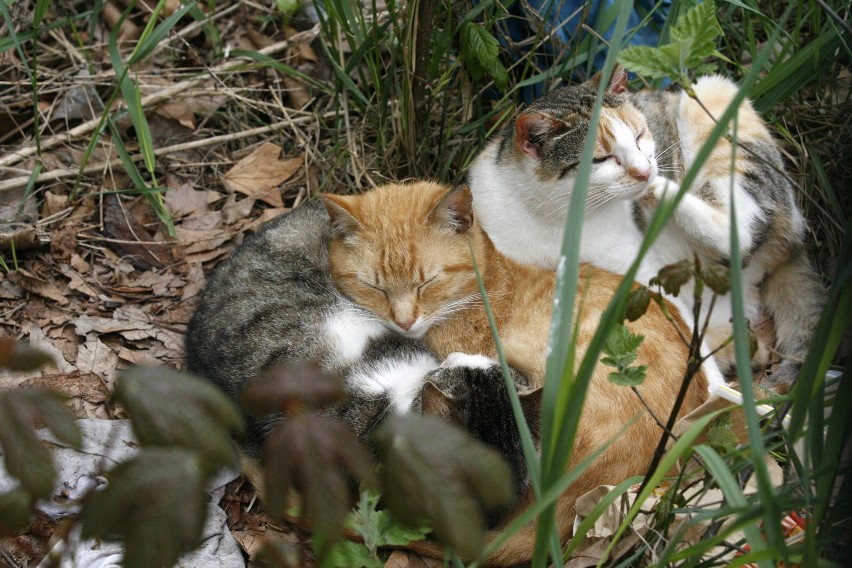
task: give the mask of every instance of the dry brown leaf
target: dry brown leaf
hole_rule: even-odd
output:
[[[208,203],[209,201],[208,192],[195,190],[191,185],[186,183],[175,189],[171,189],[166,192],[164,199],[167,208],[174,218],[183,217],[189,215],[195,215],[209,211]]]
[[[68,397],[67,404],[76,418],[109,418],[105,411],[101,413],[93,413],[91,409],[104,406],[110,395],[109,390],[97,375],[90,373],[83,373],[75,371],[69,373],[51,374],[31,379],[23,385],[29,387],[47,387],[62,393]]]
[[[116,375],[116,369],[118,362],[118,356],[109,346],[96,337],[88,337],[85,343],[79,346],[76,363],[77,368],[84,373],[93,373],[104,379],[108,385],[112,385]]]
[[[261,215],[254,219],[248,219],[242,224],[238,224],[238,230],[243,231],[253,231],[260,227],[263,224],[291,210],[291,208],[271,208],[263,211]]]
[[[61,326],[51,327],[46,330],[46,334],[50,339],[53,345],[61,351],[64,359],[72,365],[76,363],[76,358],[80,341],[72,325],[59,325]]]
[[[52,191],[45,191],[43,194],[44,202],[42,206],[42,210],[41,217],[44,218],[49,217],[62,211],[69,207],[66,196],[58,194]]]
[[[238,201],[236,192],[228,195],[225,205],[220,209],[224,216],[224,220],[227,225],[231,225],[238,221],[249,217],[253,206],[256,201],[254,197],[250,196]]]
[[[16,274],[18,279],[16,283],[21,285],[25,290],[51,300],[62,306],[68,305],[69,301],[65,294],[52,283],[37,277],[23,269],[19,269]],[[10,278],[14,277],[10,274]]]
[[[110,247],[135,265],[144,270],[153,267],[164,267],[174,263],[174,258],[170,243],[155,242],[151,232],[145,227],[146,215],[151,216],[151,209],[149,204],[138,199],[130,202],[121,201],[119,197],[114,195],[107,195],[104,199],[104,233],[115,240],[108,242]]]
[[[122,10],[110,1],[103,4],[101,15],[107,25],[108,29],[112,30],[118,23],[121,18]],[[133,40],[137,39],[141,36],[142,30],[132,22],[130,18],[126,18],[122,23],[118,36],[119,40],[124,41]]]
[[[190,298],[198,296],[205,285],[206,281],[202,265],[199,263],[188,264],[188,272],[185,279],[186,284],[181,293],[181,302],[185,301]]]
[[[231,237],[220,229],[211,230],[205,229],[190,229],[183,227],[176,227],[176,234],[180,243],[185,245],[184,254],[188,260],[193,254],[216,250]]]
[[[0,299],[13,300],[23,298],[25,293],[22,287],[15,282],[13,282],[2,273],[0,273]]]
[[[162,361],[151,350],[145,349],[129,349],[120,345],[117,355],[120,359],[135,365],[158,366],[162,364]]]
[[[222,247],[217,249],[209,251],[186,255],[184,260],[188,263],[207,263],[226,255],[231,251],[226,247]]]
[[[73,254],[71,257],[70,262],[71,267],[79,273],[84,274],[89,271],[90,267],[89,263],[84,260],[81,256],[77,254]]]
[[[228,190],[256,197],[274,207],[283,207],[283,202],[278,186],[293,176],[302,166],[305,158],[301,156],[284,160],[280,159],[281,147],[271,142],[266,142],[250,154],[235,164],[223,177],[223,183]]]
[[[85,295],[94,300],[99,300],[103,299],[99,293],[90,285],[76,272],[70,269],[69,265],[63,265],[59,268],[63,274],[69,278],[68,287],[72,290],[80,292]]]

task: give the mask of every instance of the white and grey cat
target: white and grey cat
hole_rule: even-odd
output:
[[[350,400],[333,411],[353,427],[358,436],[364,437],[388,411],[407,412],[419,396],[427,374],[439,367],[439,360],[418,341],[395,334],[370,313],[341,296],[330,281],[327,245],[330,232],[328,216],[321,202],[315,200],[264,225],[244,242],[210,277],[188,327],[185,340],[188,369],[212,381],[234,400],[249,382],[277,363],[311,360],[331,375],[343,377]],[[240,446],[249,457],[259,458],[261,444],[280,418],[276,416],[257,418],[246,415],[248,431]]]
[[[704,263],[730,263],[730,213],[733,188],[745,288],[746,316],[754,323],[762,310],[773,319],[777,338],[775,347],[784,359],[770,378],[772,385],[783,390],[793,385],[823,305],[823,287],[804,250],[805,222],[795,202],[792,184],[771,133],[747,100],[738,108],[736,157],[732,175],[732,142],[720,138],[668,224],[642,262],[636,280],[645,284],[665,265],[698,255]],[[623,275],[637,255],[648,222],[659,202],[674,193],[719,118],[737,93],[737,85],[722,76],[702,77],[691,87],[705,109],[683,91],[644,91],[628,94],[625,71],[617,67],[606,91],[599,121],[580,246],[581,260]],[[600,78],[596,77],[580,85],[554,90],[534,102],[488,143],[474,161],[468,175],[476,215],[498,249],[515,260],[555,268],[559,262],[569,202]],[[711,349],[720,346],[731,333],[731,295],[717,299],[707,336]],[[679,303],[684,316],[691,320],[692,286],[680,292]],[[726,374],[733,374],[732,352],[723,350],[717,357]],[[756,356],[756,364],[765,364],[766,350]],[[707,290],[701,303],[707,308],[711,292]]]

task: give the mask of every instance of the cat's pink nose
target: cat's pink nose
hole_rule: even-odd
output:
[[[414,319],[410,319],[406,320],[395,320],[395,323],[401,328],[406,331],[410,330],[410,328],[414,325],[415,321]]]
[[[630,176],[640,181],[647,181],[650,176],[650,168],[641,169],[639,168],[629,168],[628,172]]]

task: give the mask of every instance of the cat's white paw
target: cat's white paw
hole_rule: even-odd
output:
[[[486,369],[499,364],[499,362],[486,356],[479,354],[474,355],[458,352],[454,352],[449,354],[445,360],[441,364],[441,368],[467,367],[481,369]]]
[[[677,183],[663,176],[656,176],[649,184],[648,191],[657,202],[662,202],[667,195],[670,198],[674,196],[678,191],[679,187]]]

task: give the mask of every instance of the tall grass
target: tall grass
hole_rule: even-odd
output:
[[[771,428],[767,429],[756,410],[756,394],[750,373],[741,372],[748,440],[746,446],[723,454],[707,445],[691,446],[697,431],[681,439],[654,472],[612,542],[610,551],[645,498],[677,459],[693,454],[704,464],[706,485],[720,487],[725,497],[726,507],[700,510],[673,509],[671,516],[693,514],[697,520],[735,518],[740,520],[718,530],[708,544],[684,545],[677,534],[666,546],[654,545],[667,562],[688,559],[691,564],[728,562],[711,551],[741,529],[751,550],[735,562],[769,566],[778,561],[815,561],[826,554],[836,530],[840,502],[829,500],[848,465],[841,461],[839,448],[849,440],[848,420],[843,412],[834,412],[825,420],[825,374],[850,319],[848,268],[828,277],[833,283],[832,296],[796,389],[787,396],[766,401],[790,410],[793,421],[780,446]],[[530,85],[548,86],[570,78],[572,71],[587,71],[596,49],[607,48],[606,76],[622,41],[631,34],[624,22],[633,2],[621,1],[599,20],[599,33],[615,24],[614,38],[607,47],[578,33],[576,51],[552,62],[560,76],[536,68],[535,55],[546,43],[540,36],[520,62],[504,58],[512,80],[499,90],[488,77],[473,77],[459,51],[443,60],[438,52],[430,69],[433,90],[421,101],[434,111],[425,133],[415,122],[425,118],[416,105],[400,103],[400,130],[388,129],[393,93],[369,65],[357,73],[358,101],[376,102],[380,110],[368,113],[364,127],[392,131],[408,144],[406,156],[408,172],[450,178],[472,157],[443,150],[473,139],[480,143],[507,119],[523,88]],[[751,2],[720,2],[719,15],[726,33],[720,53],[730,73],[739,79],[743,88],[717,126],[683,181],[681,194],[655,214],[642,250],[643,254],[664,225],[712,147],[730,125],[739,102],[748,95],[764,113],[795,98],[818,79],[837,73],[837,53],[848,55],[840,21],[820,3],[798,3],[771,18],[762,13],[766,6]],[[578,276],[578,252],[584,195],[591,154],[587,147],[569,214],[558,283],[543,404],[541,454],[530,460],[530,471],[540,471],[541,478],[534,482],[538,503],[511,527],[515,528],[538,514],[539,534],[533,566],[544,566],[549,558],[559,564],[563,553],[554,545],[553,502],[567,481],[583,469],[564,474],[589,380],[607,335],[624,308],[639,258],[604,316],[585,357],[577,361],[571,327]],[[733,259],[732,279],[735,308],[735,342],[740,369],[748,369],[749,353],[742,303],[742,286],[738,261]],[[773,487],[765,464],[769,455],[786,455],[802,484]],[[781,516],[805,508],[812,518],[803,540],[790,546],[782,535]],[[394,45],[390,61],[398,60],[417,38],[408,37],[409,45],[391,43],[389,24],[361,33],[372,47]],[[433,32],[432,49],[459,44],[451,16],[431,17],[447,24]],[[476,21],[498,34],[502,7],[486,2],[476,5]],[[827,208],[844,215],[841,200],[820,169]],[[341,2],[329,2],[329,45],[337,33],[332,13],[348,18]],[[397,95],[410,102],[413,78],[406,76],[397,81]],[[745,495],[741,485],[751,471],[757,480],[757,495]],[[849,400],[848,381],[841,383],[833,405]],[[412,154],[410,143],[416,130],[427,151]],[[691,6],[692,2],[674,2],[671,18]],[[405,13],[396,18],[416,26],[417,13]],[[367,58],[362,44],[349,45],[358,58]],[[803,436],[806,451],[800,457],[795,448]],[[455,21],[470,22],[462,9]],[[458,109],[470,116],[456,123]],[[399,6],[389,4],[391,20]],[[733,223],[732,242],[737,243],[736,227]],[[346,39],[358,41],[353,31]],[[382,145],[390,143],[379,134]]]

